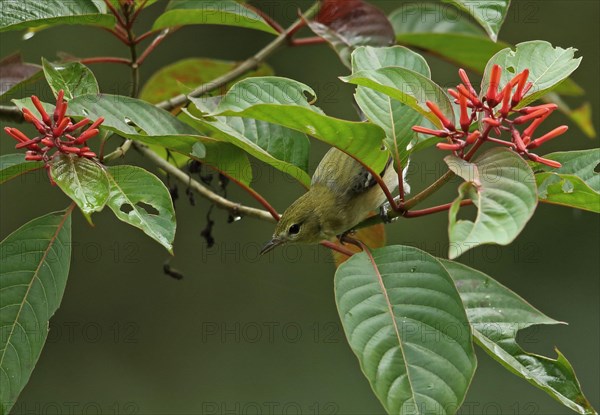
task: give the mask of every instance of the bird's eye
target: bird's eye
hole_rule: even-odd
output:
[[[289,234],[292,235],[298,234],[300,230],[300,225],[298,224],[294,224],[290,226],[289,230]]]

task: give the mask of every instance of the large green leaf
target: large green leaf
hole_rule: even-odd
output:
[[[6,154],[0,156],[0,185],[12,179],[28,172],[40,169],[44,166],[44,162],[30,161],[26,161],[24,153],[18,153],[14,154]]]
[[[78,62],[74,62],[65,64],[54,64],[42,58],[43,69],[48,84],[56,96],[60,90],[64,90],[64,96],[66,100],[71,100],[77,96],[90,94],[95,95],[99,93],[99,87],[96,79],[91,70],[84,65]]]
[[[397,166],[406,166],[410,152],[409,145],[415,138],[416,134],[412,130],[412,126],[421,124],[422,115],[408,106],[382,93],[366,87],[358,86],[355,94],[356,102],[370,121],[382,127],[386,134],[385,143],[393,156]],[[353,72],[364,70],[374,70],[390,66],[403,67],[415,71],[427,77],[432,76],[427,63],[422,56],[404,47],[396,46],[387,48],[359,47],[352,55],[352,68]]]
[[[260,160],[290,175],[308,187],[311,180],[307,172],[308,168],[308,160],[310,143],[306,135],[298,131],[289,129],[279,125],[253,119],[237,117],[214,117],[200,118],[188,113],[190,117],[196,121],[201,129],[207,129],[213,137],[221,139],[239,147]],[[195,106],[201,111],[205,113],[213,112],[217,105],[215,100],[209,99],[191,99]]]
[[[479,73],[483,73],[486,65],[493,55],[511,45],[501,41],[494,42],[488,37],[484,35],[480,29],[458,13],[452,7],[437,3],[416,3],[404,5],[390,14],[389,18],[396,34],[396,39],[399,44],[417,48],[431,53],[466,69],[471,69]],[[563,95],[584,95],[583,89],[569,78],[557,85],[555,91]]]
[[[88,221],[91,223],[91,214],[102,210],[108,200],[109,194],[109,181],[104,167],[94,161],[71,154],[62,154],[52,161],[50,171],[52,178],[65,194],[71,198],[78,206]]]
[[[218,77],[227,73],[234,69],[240,63],[231,61],[226,61],[204,58],[187,58],[163,67],[150,78],[143,88],[140,94],[140,99],[153,103],[157,103],[168,99],[180,94],[187,94],[199,85],[206,84]],[[235,81],[249,77],[272,75],[273,71],[271,67],[262,62],[256,69],[249,72],[214,92],[214,94],[222,94],[226,92]]]
[[[442,260],[442,263],[454,281],[462,299],[476,341],[486,352],[510,371],[544,391],[570,409],[581,414],[597,414],[583,394],[579,382],[571,365],[557,349],[557,360],[524,351],[517,343],[516,338],[518,331],[531,326],[541,324],[559,324],[561,323],[544,315],[516,294],[485,274],[461,264],[452,261]]]
[[[113,15],[106,14],[106,7],[102,1],[94,0],[79,0],[75,1],[53,0],[46,0],[42,1],[36,0],[3,0],[1,4],[0,25],[0,31],[17,30],[41,26],[53,26],[63,24],[72,24],[91,25],[107,27],[113,27],[116,21]]]
[[[384,94],[405,104],[423,115],[437,126],[442,126],[439,120],[426,105],[426,101],[433,101],[448,119],[453,121],[455,117],[452,104],[443,89],[428,77],[416,71],[400,67],[385,67],[377,69],[360,70],[340,79],[346,82],[370,88]]]
[[[517,74],[529,68],[529,76],[528,81],[533,83],[532,87],[518,106],[522,107],[548,93],[567,78],[579,65],[582,58],[574,58],[575,48],[564,49],[560,47],[553,47],[549,42],[537,40],[517,44],[515,49],[507,48],[497,53],[488,61],[483,75],[484,82],[489,82],[492,67],[496,64],[503,68],[500,84],[500,90]],[[482,88],[482,94],[486,94],[486,89]]]
[[[42,73],[41,66],[23,62],[22,58],[20,53],[15,53],[0,60],[0,97],[5,100],[15,95],[23,95],[24,90],[27,85],[41,78]]]
[[[475,19],[486,31],[492,40],[496,41],[501,27],[506,17],[510,4],[510,0],[490,0],[482,2],[481,1],[465,0],[443,0],[453,4],[454,4],[462,10],[472,15]]]
[[[258,30],[276,35],[278,34],[261,16],[251,9],[233,0],[172,0],[167,7],[166,11],[154,22],[153,29],[156,30],[171,27],[198,24],[214,24],[241,27]]]
[[[476,367],[470,328],[460,297],[449,275],[439,261],[423,251],[407,246],[392,246],[372,251],[372,259],[364,252],[353,256],[338,268],[335,277],[336,300],[343,327],[350,345],[360,361],[361,367],[376,394],[389,414],[454,414],[463,401]]]
[[[155,176],[142,168],[124,165],[108,167],[108,176],[110,184],[110,196],[107,203],[108,207],[114,212],[118,219],[141,229],[145,233],[165,247],[172,254],[173,243],[176,228],[175,213],[171,197],[168,190],[162,182]]]
[[[335,147],[360,160],[377,172],[381,172],[389,157],[388,151],[381,148],[385,134],[381,128],[371,123],[346,121],[325,115],[321,110],[307,101],[307,95],[315,97],[314,91],[306,85],[291,79],[276,77],[258,77],[243,80],[234,85],[224,97],[212,115],[248,117],[276,124],[308,134]]]
[[[563,167],[555,169],[539,163],[533,163],[534,171],[539,172],[535,175],[538,187],[539,201],[568,206],[600,213],[600,175],[596,170],[600,162],[600,148],[595,149],[552,153],[543,157],[560,162]]]
[[[473,163],[467,162],[454,156],[447,156],[445,160],[451,170],[467,181],[459,186],[459,196],[455,200],[449,212],[449,231],[450,245],[449,258],[456,258],[475,246],[488,243],[507,245],[515,239],[532,216],[537,205],[537,191],[533,172],[526,162],[517,154],[505,148],[494,148],[483,154]],[[471,199],[477,208],[477,216],[474,221],[457,219],[461,201]]]
[[[2,262],[0,279],[0,414],[8,414],[28,380],[37,362],[47,337],[49,320],[61,303],[69,271],[71,255],[71,210],[47,214],[33,220],[19,228],[0,243],[0,255]]]

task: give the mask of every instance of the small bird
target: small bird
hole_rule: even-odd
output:
[[[272,239],[262,248],[261,255],[266,253],[278,246],[289,242],[307,244],[318,243],[323,240],[329,240],[350,230],[368,216],[372,211],[377,209],[386,201],[386,197],[374,178],[360,163],[337,148],[331,148],[320,162],[312,178],[310,189],[293,203],[283,214],[275,229]],[[380,175],[392,193],[398,185],[398,176],[390,158]]]

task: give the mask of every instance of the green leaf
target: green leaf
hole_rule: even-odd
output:
[[[153,30],[158,30],[163,28],[196,24],[214,24],[240,27],[263,31],[271,34],[278,35],[277,31],[272,28],[262,17],[250,8],[232,0],[172,0],[167,7],[166,11],[156,20],[153,26]]]
[[[389,17],[395,31],[398,44],[420,49],[430,52],[465,69],[471,69],[479,73],[483,73],[487,62],[498,52],[506,48],[513,47],[509,44],[501,41],[495,42],[485,36],[479,28],[468,21],[452,7],[436,3],[420,3],[416,4],[407,4],[393,12]],[[563,95],[584,95],[583,89],[570,79],[566,79],[556,87],[555,91]],[[430,16],[425,19],[421,16]]]
[[[54,26],[62,24],[72,25],[76,24],[109,27],[114,27],[116,22],[115,17],[106,13],[106,7],[103,2],[92,0],[65,1],[61,0],[20,0],[16,1],[6,0],[1,3],[2,12],[0,16],[0,31],[17,30],[41,26]]]
[[[204,58],[190,58],[179,61],[167,66],[163,67],[150,78],[143,88],[140,94],[140,99],[153,103],[157,103],[183,93],[187,94],[192,90],[199,85],[206,84],[222,75],[231,71],[239,64],[238,62],[226,61]],[[254,70],[247,73],[241,77],[227,84],[219,90],[214,92],[216,95],[224,93],[237,81],[249,77],[272,75],[273,71],[271,67],[264,63],[262,63]]]
[[[443,0],[455,5],[460,9],[473,16],[478,23],[486,30],[492,40],[496,41],[501,27],[506,17],[510,4],[510,0],[489,0],[484,2],[468,0]]]
[[[94,95],[99,93],[99,87],[96,79],[91,70],[84,65],[78,62],[74,62],[65,64],[54,64],[42,58],[43,69],[47,81],[55,95],[56,96],[60,90],[64,90],[65,98],[68,102],[77,96],[90,94]]]
[[[38,360],[47,337],[49,320],[59,307],[64,292],[69,271],[71,255],[71,210],[48,214],[30,221],[9,235],[0,244],[0,255],[2,263],[0,275],[1,286],[0,295],[0,379],[0,413],[8,414],[22,390],[27,383]]]
[[[142,168],[124,165],[108,167],[108,177],[110,184],[110,196],[107,203],[108,206],[120,220],[138,228],[165,247],[168,251],[172,253],[176,227],[175,213],[171,197],[168,190],[162,182],[155,176]]]
[[[557,360],[524,351],[516,341],[517,331],[537,324],[559,324],[561,323],[546,316],[529,304],[522,298],[487,275],[461,264],[446,260],[440,260],[456,284],[466,310],[469,321],[472,327],[475,340],[488,354],[513,373],[544,391],[570,409],[581,414],[597,414],[583,394],[579,382],[571,365],[557,349]]]
[[[308,168],[308,160],[310,143],[305,134],[271,123],[247,118],[235,117],[221,117],[199,118],[188,112],[189,116],[196,121],[200,128],[208,130],[213,137],[226,141],[237,146],[262,161],[295,178],[308,188],[310,185],[311,179],[307,172]],[[191,99],[195,106],[204,113],[209,113],[215,110],[217,103],[211,99]]]
[[[335,275],[336,301],[342,324],[350,345],[359,360],[363,371],[377,396],[389,414],[454,414],[463,401],[476,367],[470,328],[460,297],[448,273],[436,259],[423,251],[407,246],[392,246],[372,251],[373,260],[364,252],[353,256],[339,267]]]
[[[423,118],[421,114],[408,106],[384,94],[363,86],[358,86],[355,94],[356,102],[371,122],[382,127],[386,134],[385,143],[392,155],[397,166],[407,166],[408,157],[412,149],[408,147],[416,136],[411,127],[415,125],[420,125]],[[430,70],[424,58],[420,55],[404,47],[395,46],[386,48],[361,47],[356,49],[352,55],[352,68],[353,72],[364,70],[373,70],[391,66],[403,67],[422,74],[427,77],[431,76]]]
[[[101,94],[97,95],[82,95],[69,102],[68,115],[93,119],[104,117],[103,127],[115,132],[124,137],[149,144],[154,144],[169,148],[183,146],[190,149],[196,143],[202,144],[202,139],[199,133],[190,126],[178,119],[170,113],[144,101],[123,96]]]
[[[600,162],[600,148],[595,149],[552,153],[543,157],[560,162],[563,166],[557,169],[538,163],[532,163],[534,171],[540,172],[535,175],[538,187],[539,199],[543,202],[568,206],[600,213],[600,175],[596,170]]]
[[[107,175],[103,166],[94,161],[71,154],[67,155],[62,154],[52,161],[50,171],[52,178],[65,194],[71,198],[79,207],[86,218],[91,223],[91,214],[102,210],[108,200],[109,194],[109,183]]]
[[[36,81],[41,78],[42,72],[40,66],[28,63],[24,63],[20,53],[15,53],[0,60],[0,96],[5,100],[15,95],[22,95],[25,87],[29,84]]]
[[[494,148],[481,155],[474,163],[467,162],[454,156],[447,156],[445,160],[451,170],[467,181],[459,186],[459,196],[455,200],[449,212],[449,233],[450,243],[449,258],[456,258],[475,246],[488,243],[507,245],[515,239],[532,216],[537,205],[537,192],[533,172],[526,162],[517,154],[505,148]],[[474,221],[457,219],[460,203],[466,199],[471,199],[477,208],[477,216]]]
[[[0,156],[0,185],[19,176],[28,172],[40,169],[44,167],[44,162],[26,161],[24,153],[18,153],[16,154],[6,154]]]
[[[251,118],[277,124],[312,136],[343,151],[348,154],[360,160],[377,172],[382,171],[389,157],[389,153],[381,148],[384,137],[384,132],[381,128],[370,123],[346,121],[325,115],[321,110],[307,101],[307,95],[315,97],[314,91],[306,85],[290,79],[278,77],[258,77],[243,80],[235,84],[225,96],[211,116],[235,116]]]
[[[367,87],[393,98],[419,112],[437,126],[442,126],[439,120],[429,109],[424,102],[428,101],[433,101],[450,121],[455,119],[454,111],[451,103],[444,90],[427,76],[413,70],[399,67],[384,67],[379,69],[363,70],[353,73],[349,76],[339,78],[346,82]]]
[[[483,78],[485,83],[489,81],[492,65],[497,64],[503,68],[500,84],[500,90],[517,74],[529,68],[529,76],[528,81],[533,83],[532,87],[518,106],[522,107],[548,93],[568,77],[579,65],[582,58],[574,58],[575,48],[564,49],[559,47],[553,47],[549,42],[536,40],[517,44],[514,50],[507,48],[494,55],[487,63]],[[482,87],[482,94],[486,93],[486,89]]]

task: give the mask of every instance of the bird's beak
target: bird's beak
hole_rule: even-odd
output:
[[[261,256],[267,253],[285,242],[284,240],[280,238],[274,237],[273,239],[266,244],[263,248],[260,253]]]

